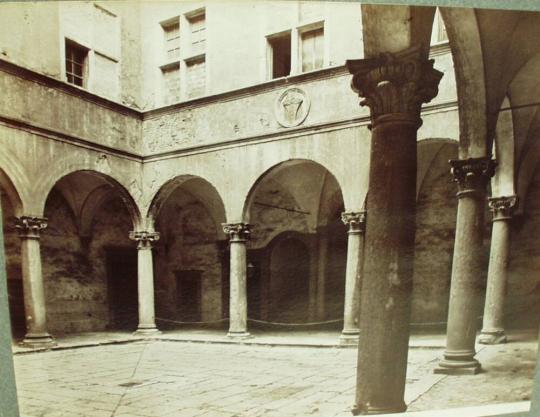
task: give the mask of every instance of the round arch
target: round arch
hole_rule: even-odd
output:
[[[151,198],[149,206],[146,213],[146,217],[149,225],[153,226],[156,219],[164,204],[174,191],[181,188],[196,197],[199,201],[203,202],[205,206],[210,212],[216,224],[226,223],[226,212],[222,197],[216,187],[206,179],[202,177],[194,175],[179,175],[169,180],[162,185]],[[219,230],[218,234],[222,233]]]
[[[127,188],[116,179],[109,175],[95,170],[87,169],[81,169],[66,173],[51,184],[50,180],[47,185],[51,188],[47,188],[42,199],[38,201],[40,208],[40,213],[44,212],[47,199],[54,187],[61,181],[66,178],[77,175],[88,175],[99,178],[106,185],[113,188],[114,191],[118,192],[118,195],[124,204],[128,212],[133,225],[133,229],[136,230],[140,229],[142,224],[141,214],[137,204]],[[94,194],[92,191],[86,199],[81,209],[81,214],[86,213],[88,204],[90,204],[95,208],[97,208],[92,198],[91,198]]]
[[[418,141],[417,150],[417,188],[416,192],[417,200],[427,178],[437,161],[441,159],[444,155],[449,157],[445,159],[445,169],[450,175],[450,166],[447,162],[448,160],[457,158],[458,141],[447,138],[429,138]]]
[[[274,164],[264,170],[250,187],[249,191],[243,201],[242,216],[243,221],[249,223],[250,219],[250,208],[252,207],[257,190],[259,186],[270,174],[274,174],[282,170],[296,165],[305,164],[310,164],[318,167],[324,170],[325,173],[333,178],[337,184],[343,198],[345,201],[345,198],[342,185],[336,176],[324,165],[312,159],[302,158],[291,158]]]

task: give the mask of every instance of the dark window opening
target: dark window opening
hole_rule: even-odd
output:
[[[88,50],[70,41],[66,41],[65,52],[66,77],[68,82],[82,87],[84,86],[86,61]]]
[[[290,32],[289,33],[271,38],[268,40],[272,51],[272,70],[271,68],[272,78],[277,78],[290,75],[291,69],[291,37]]]

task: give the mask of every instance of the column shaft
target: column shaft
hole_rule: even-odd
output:
[[[343,330],[340,339],[340,343],[346,345],[357,343],[359,330],[358,326],[360,299],[360,289],[362,277],[362,273],[364,241],[365,212],[358,213],[342,213],[342,221],[349,226],[348,237],[347,258],[345,284],[344,323]]]
[[[493,198],[489,200],[489,205],[494,215],[492,228],[491,247],[487,281],[486,298],[484,307],[483,326],[479,342],[485,344],[494,344],[506,342],[506,336],[504,330],[504,307],[506,292],[510,246],[510,228],[511,212],[518,200],[514,195],[510,197],[503,197]]]
[[[247,330],[247,251],[246,242],[249,237],[250,229],[249,225],[244,223],[239,223],[235,224],[223,224],[224,232],[230,235],[230,312],[230,316],[228,336],[238,338],[251,337]]]
[[[404,398],[407,364],[415,231],[416,175],[416,150],[417,130],[421,123],[420,114],[421,105],[435,97],[442,73],[433,69],[433,60],[429,60],[421,47],[417,46],[397,53],[386,53],[363,60],[347,61],[347,67],[353,75],[352,84],[354,90],[365,99],[360,104],[370,106],[372,124],[368,208],[370,218],[366,230],[360,313],[356,399],[353,414],[368,414],[401,412],[406,409]]]
[[[32,347],[52,346],[54,342],[47,330],[45,297],[42,272],[40,245],[40,231],[46,227],[46,219],[28,216],[24,216],[17,220],[17,227],[21,241],[21,255],[23,282],[24,301],[27,332],[22,344]]]
[[[159,239],[159,234],[156,232],[139,231],[141,232],[130,232],[130,238],[138,242],[138,312],[139,320],[136,335],[144,335],[159,333],[155,321],[154,279],[153,266],[152,244]]]
[[[477,158],[473,159],[451,161],[453,174],[459,186],[456,232],[452,269],[447,331],[446,349],[444,353],[444,359],[439,363],[439,367],[435,369],[435,373],[454,374],[476,374],[480,369],[480,364],[475,358],[475,343],[477,327],[477,319],[480,313],[483,278],[483,235],[486,186],[489,179],[493,174],[494,164],[487,158]]]

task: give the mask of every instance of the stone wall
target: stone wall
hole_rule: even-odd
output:
[[[512,223],[510,250],[509,281],[508,285],[505,318],[507,325],[518,327],[533,327],[538,325],[540,314],[540,242],[538,238],[540,234],[540,170],[537,169],[529,187],[525,200],[519,202],[523,209],[523,215],[515,217]]]
[[[109,245],[134,245],[127,238],[130,227],[127,212],[119,200],[112,201],[100,210],[96,215],[93,231],[89,245],[79,236],[77,224],[74,215],[66,201],[58,191],[54,190],[48,199],[45,212],[49,224],[42,236],[41,243],[43,272],[46,300],[48,326],[51,333],[64,333],[105,330],[110,327],[108,287],[105,263],[105,248]]]
[[[222,312],[221,301],[222,297],[221,264],[217,238],[217,225],[209,212],[201,202],[181,189],[177,189],[167,200],[158,216],[156,228],[162,236],[155,246],[155,273],[156,315],[161,318],[179,321],[211,321],[221,319]],[[184,291],[197,292],[200,298],[190,300],[191,305],[182,305],[180,301],[186,301],[187,294],[182,294],[183,286],[192,285]],[[197,280],[198,282],[186,282],[189,280]],[[158,321],[158,326],[163,323]]]

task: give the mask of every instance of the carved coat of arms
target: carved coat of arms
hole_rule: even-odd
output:
[[[305,91],[297,87],[291,87],[282,92],[277,98],[275,104],[275,117],[279,124],[285,127],[292,127],[300,125],[306,118],[309,112],[310,106],[310,101]]]

